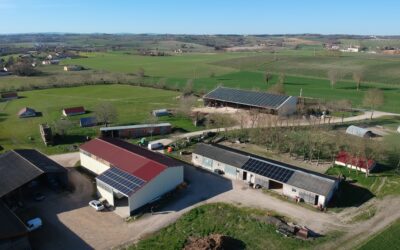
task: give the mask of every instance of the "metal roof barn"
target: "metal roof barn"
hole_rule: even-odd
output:
[[[351,125],[346,129],[346,133],[349,134],[360,137],[365,138],[369,138],[374,136],[375,134],[370,130],[363,128],[352,125]]]

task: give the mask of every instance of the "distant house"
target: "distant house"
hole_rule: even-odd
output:
[[[134,125],[122,126],[108,127],[104,127],[100,128],[101,133],[103,137],[120,138],[136,138],[155,135],[162,135],[166,134],[171,133],[172,128],[170,123],[160,123],[158,124],[146,124]]]
[[[349,153],[345,151],[340,151],[335,160],[335,165],[345,166],[351,169],[353,169],[361,171],[365,173],[368,169],[368,172],[372,171],[375,167],[376,166],[376,162],[375,161],[371,159],[367,159],[363,157],[360,157],[354,156]]]
[[[78,106],[80,107],[75,107],[63,109],[62,113],[64,117],[65,116],[71,116],[85,114],[86,112],[83,106]]]
[[[360,51],[360,47],[358,46],[356,46],[354,47],[351,46],[345,49],[340,50],[343,52],[349,52],[356,53]]]
[[[34,109],[27,107],[25,107],[21,109],[18,113],[18,117],[20,118],[35,117],[37,113],[36,112]]]
[[[1,100],[9,100],[18,99],[19,97],[18,98],[18,93],[16,92],[9,92],[5,93],[2,93],[0,94]]]
[[[41,64],[46,65],[56,65],[60,63],[60,60],[45,60],[41,62],[43,63]]]
[[[96,126],[98,124],[97,121],[96,117],[85,117],[80,119],[80,126],[83,127],[89,127]]]
[[[10,73],[6,67],[2,67],[4,68],[0,68],[0,76],[6,76],[11,74],[11,71]]]
[[[78,71],[83,70],[83,67],[78,65],[66,65],[68,66],[64,66],[64,71]]]
[[[152,111],[152,115],[156,117],[166,116],[170,115],[170,112],[166,109],[157,109],[159,110],[154,110]]]
[[[346,129],[346,134],[348,134],[356,136],[363,138],[370,138],[376,136],[376,134],[375,134],[370,130],[363,128],[352,125]]]

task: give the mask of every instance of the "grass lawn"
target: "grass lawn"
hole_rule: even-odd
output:
[[[153,250],[182,249],[188,237],[192,236],[197,237],[203,237],[213,233],[217,233],[229,236],[241,241],[245,244],[246,249],[307,249],[314,248],[320,243],[332,239],[334,235],[323,237],[313,241],[305,241],[293,238],[287,238],[275,232],[275,227],[267,224],[256,219],[257,216],[267,215],[268,211],[238,207],[222,203],[214,203],[201,206],[193,209],[184,215],[173,224],[146,238],[141,241],[136,245],[128,247],[128,249],[151,249]]]
[[[358,250],[366,250],[387,249],[398,249],[400,245],[400,220],[398,220],[382,232],[378,234],[358,248]]]
[[[149,119],[151,110],[155,109],[176,107],[177,103],[176,97],[180,93],[169,91],[122,85],[98,85],[94,86],[89,86],[66,88],[61,88],[20,92],[22,98],[8,102],[0,102],[0,144],[4,149],[21,148],[34,148],[39,149],[47,153],[56,153],[69,151],[71,144],[82,142],[86,136],[96,136],[98,133],[98,127],[86,128],[80,128],[78,124],[81,117],[90,116],[94,115],[93,110],[97,104],[104,102],[110,102],[115,106],[118,112],[118,120],[114,123],[119,125],[144,123]],[[84,106],[88,112],[84,115],[76,116],[69,118],[74,124],[65,139],[64,145],[59,145],[52,147],[45,147],[40,137],[39,128],[39,124],[46,122],[51,125],[55,121],[61,118],[61,109],[75,106]],[[170,122],[175,126],[188,131],[192,131],[196,129],[189,120],[177,117],[165,118],[159,120],[165,122]],[[16,114],[19,110],[27,106],[33,108],[37,111],[42,113],[42,117],[19,119]]]

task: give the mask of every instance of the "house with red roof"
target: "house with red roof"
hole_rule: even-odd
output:
[[[374,169],[376,165],[375,161],[371,159],[367,159],[364,157],[360,157],[352,155],[349,153],[345,151],[340,151],[342,152],[339,152],[335,160],[335,165],[345,166],[351,169],[353,169],[366,173],[367,171],[370,172]]]
[[[173,190],[183,182],[183,164],[179,161],[168,157],[164,155],[118,139],[110,138],[96,138],[84,144],[80,147],[80,155],[81,165],[91,172],[97,175],[96,182],[98,194],[110,204],[115,207],[116,213],[123,217],[128,217],[136,210],[157,199],[166,193]]]
[[[83,106],[78,106],[80,107],[64,108],[62,112],[63,116],[71,116],[85,114],[86,112]]]

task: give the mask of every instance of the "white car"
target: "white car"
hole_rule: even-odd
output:
[[[89,206],[93,207],[96,211],[100,211],[104,209],[105,208],[103,204],[99,201],[97,200],[93,200],[89,202]]]
[[[27,227],[30,232],[35,230],[39,228],[43,225],[42,220],[39,218],[35,218],[33,219],[32,219],[26,222],[27,226]]]

